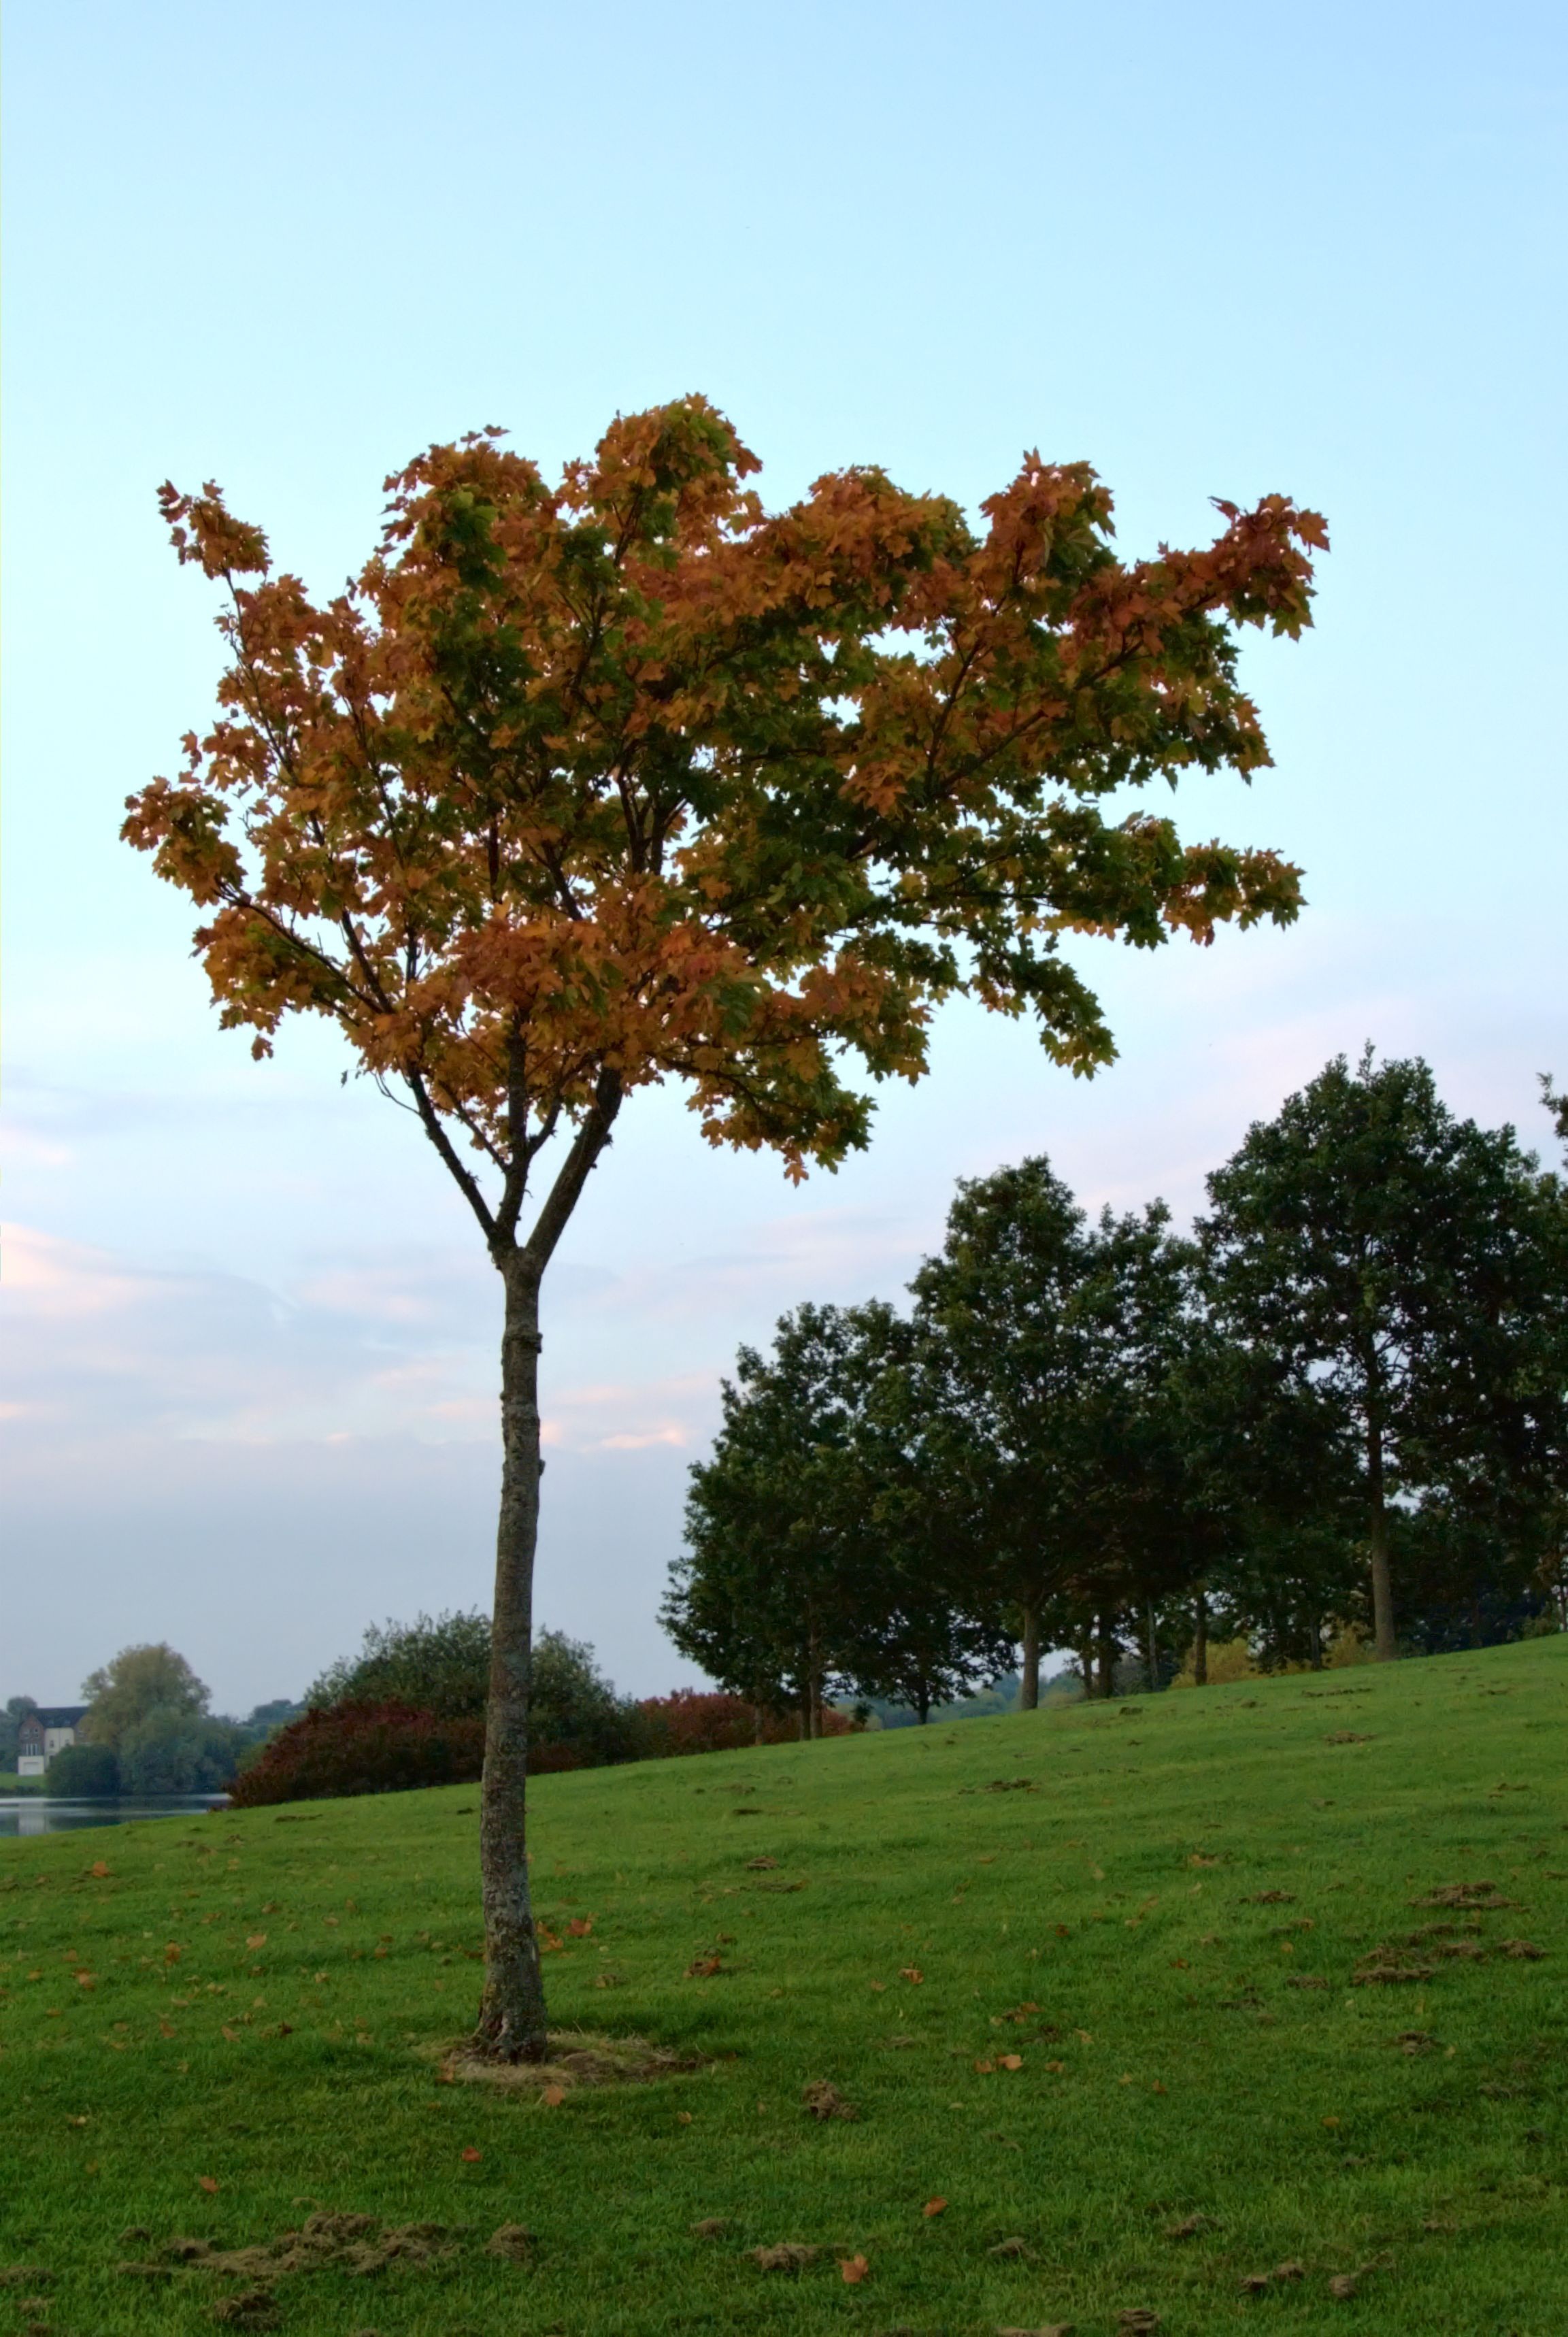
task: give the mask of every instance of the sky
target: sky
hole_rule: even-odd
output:
[[[385,474],[426,445],[492,422],[552,471],[622,412],[701,389],[736,422],[774,503],[852,462],[978,506],[1029,450],[1092,463],[1114,492],[1125,555],[1213,532],[1211,499],[1282,491],[1327,513],[1332,538],[1310,636],[1244,648],[1275,768],[1182,787],[1174,808],[1191,835],[1271,844],[1305,867],[1309,907],[1295,928],[1144,953],[1085,943],[1076,960],[1107,1003],[1121,1057],[1090,1084],[1053,1070],[1024,1027],[946,1011],[927,1081],[884,1096],[871,1151],[793,1191],[773,1161],[711,1153],[676,1092],[636,1098],[560,1250],[547,1301],[541,1618],[590,1641],[622,1689],[652,1694],[696,1677],[656,1620],[690,1466],[708,1447],[723,1374],[795,1303],[896,1296],[940,1233],[955,1179],[1044,1151],[1088,1204],[1202,1206],[1203,1175],[1335,1052],[1424,1053],[1454,1107],[1547,1144],[1535,1075],[1566,1076],[1563,674],[1568,17],[1554,5],[1072,5],[864,0],[537,5],[531,0],[275,0],[263,11],[155,0],[9,0],[5,54],[5,1263],[0,1286],[0,1692],[63,1702],[122,1644],[170,1639],[229,1711],[299,1690],[375,1618],[488,1602],[496,1485],[497,1283],[463,1206],[411,1121],[352,1081],[329,1032],[291,1032],[267,1066],[219,1028],[190,948],[190,910],[116,838],[122,804],[207,717],[220,659],[209,590],[168,551],[154,491],[213,477],[313,588],[330,591],[372,548]]]

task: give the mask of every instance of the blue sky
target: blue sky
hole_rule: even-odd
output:
[[[1023,1030],[953,1012],[922,1089],[888,1097],[871,1154],[793,1194],[770,1163],[710,1155],[673,1096],[638,1100],[570,1234],[550,1305],[542,1608],[641,1693],[690,1676],[653,1620],[688,1466],[712,1432],[719,1374],[797,1299],[894,1295],[939,1233],[954,1178],[1045,1149],[1089,1200],[1200,1202],[1203,1171],[1336,1051],[1423,1051],[1457,1107],[1544,1139],[1534,1074],[1568,1069],[1563,1005],[1565,18],[1551,6],[911,5],[342,5],[232,9],[149,0],[11,0],[6,30],[5,377],[5,1549],[0,1690],[57,1699],[127,1639],[172,1638],[230,1707],[298,1688],[375,1617],[485,1599],[494,1477],[494,1280],[439,1168],[402,1116],[351,1086],[326,1033],[300,1033],[265,1068],[218,1029],[188,952],[190,914],[115,838],[122,801],[206,714],[219,657],[205,589],[166,550],[153,490],[216,475],[287,564],[327,589],[370,548],[385,473],[429,441],[494,421],[548,466],[589,446],[611,414],[700,387],[736,420],[776,501],[853,460],[978,504],[1029,448],[1093,462],[1112,487],[1128,553],[1210,529],[1210,498],[1284,490],[1328,513],[1333,537],[1312,637],[1244,652],[1277,758],[1252,787],[1205,780],[1176,803],[1191,833],[1271,842],[1305,865],[1310,908],[1295,930],[1144,955],[1086,945],[1123,1054],[1089,1087],[1053,1071]]]

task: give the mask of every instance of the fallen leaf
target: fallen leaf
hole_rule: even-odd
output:
[[[1168,2089],[1161,2081],[1154,2081],[1151,2087],[1151,2092],[1159,2095],[1165,2095]]]
[[[1271,2277],[1276,2280],[1288,2281],[1298,2281],[1305,2278],[1305,2266],[1297,2260],[1287,2260],[1273,2267]]]
[[[677,2119],[678,2123],[688,2126],[693,2123],[693,2114],[688,2111],[682,2110],[677,2113]]]
[[[1018,2071],[1023,2066],[1022,2057],[1012,2053],[998,2056],[998,2068],[1009,2071]]]
[[[206,2194],[214,2195],[219,2190],[219,2185],[218,2179],[209,2176],[201,2176],[197,2178],[200,2186]]]
[[[248,1948],[254,1951],[263,1947],[267,1943],[268,1934],[263,1931],[248,1935],[246,1944]]]
[[[949,2203],[945,2197],[936,2196],[927,2202],[921,2209],[922,2217],[929,2219],[940,2215],[946,2209]]]
[[[873,1992],[886,1992],[886,1984],[873,1980],[869,1985]]]
[[[111,1870],[103,1861],[100,1860],[93,1863],[89,1871],[93,1878],[102,1879],[109,1875]]]
[[[901,1969],[900,1976],[911,1984],[920,1984],[923,1982],[924,1973],[918,1968],[911,1966]]]
[[[78,1971],[75,1976],[78,1986],[90,1991],[95,1988],[95,1975],[85,1971]]]
[[[589,1935],[593,1929],[593,1920],[590,1916],[587,1918],[574,1917],[569,1921],[568,1931],[573,1937],[584,1937]]]
[[[477,2163],[482,2159],[482,2151],[472,2146],[465,2146],[461,2152],[461,2159],[466,2163]]]
[[[1060,2074],[1065,2071],[1066,2064],[1059,2060],[1048,2060],[1045,2066],[1048,2073],[1055,2074]]]
[[[1358,2275],[1349,2272],[1330,2276],[1328,2284],[1329,2295],[1339,2301],[1346,2301],[1355,2296],[1358,2287]]]
[[[566,2097],[566,2089],[560,2085],[552,2084],[542,2088],[540,2098],[544,2106],[554,2107],[563,2103]]]
[[[686,1976],[706,1978],[717,1975],[723,1970],[721,1957],[716,1952],[695,1959],[687,1968]]]
[[[848,2284],[857,2284],[864,2280],[870,2270],[869,2262],[862,2254],[857,2254],[853,2257],[839,2262],[842,2279]]]
[[[1330,2114],[1323,2117],[1321,2122],[1324,2127],[1329,2128],[1338,2127],[1342,2122],[1339,2116]]]
[[[984,2058],[977,2058],[972,2065],[978,2073],[986,2074],[994,2073],[996,2064],[991,2059]]]

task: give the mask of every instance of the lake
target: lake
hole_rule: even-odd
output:
[[[0,1797],[0,1836],[36,1835],[63,1831],[116,1824],[156,1817],[200,1815],[226,1805],[227,1795],[211,1795],[102,1800],[52,1800],[44,1796]]]

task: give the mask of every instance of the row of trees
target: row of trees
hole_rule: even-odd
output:
[[[1357,1067],[1337,1059],[1208,1180],[1210,1208],[1189,1238],[1176,1236],[1163,1203],[1091,1222],[1044,1158],[959,1186],[942,1248],[914,1277],[911,1308],[803,1306],[781,1322],[771,1355],[743,1349],[712,1456],[692,1472],[686,1552],[675,1565],[662,1618],[677,1646],[737,1694],[814,1716],[833,1692],[930,1706],[1022,1659],[1022,1705],[1037,1703],[1042,1648],[1073,1647],[1090,1692],[1108,1693],[1129,1645],[1158,1681],[1188,1648],[1201,1681],[1210,1631],[1246,1636],[1265,1665],[1320,1661],[1335,1629],[1361,1626],[1379,1657],[1503,1637],[1548,1609],[1568,1526],[1568,1189],[1504,1129],[1456,1118],[1421,1061],[1376,1062],[1369,1049]]]

